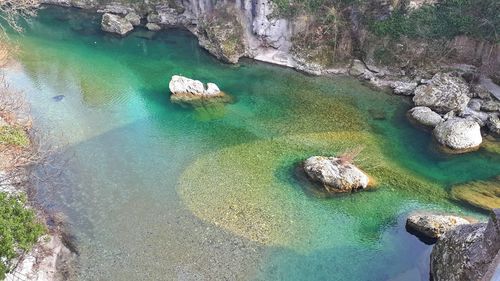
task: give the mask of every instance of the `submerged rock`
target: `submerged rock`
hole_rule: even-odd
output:
[[[469,224],[461,225],[449,231],[444,233],[433,248],[431,255],[431,272],[432,280],[437,281],[483,280],[491,280],[495,271],[498,261],[498,256],[500,248],[500,209],[495,209],[491,214],[488,223]]]
[[[344,163],[340,158],[332,157],[314,156],[307,159],[304,163],[304,170],[310,179],[323,185],[326,190],[331,193],[351,192],[353,191],[368,188],[369,178],[365,173],[355,166],[349,163]]]
[[[230,97],[220,90],[216,84],[212,83],[207,83],[206,89],[202,82],[188,78],[182,76],[174,75],[171,80],[169,84],[169,88],[172,94],[170,98],[172,102],[185,103],[195,105],[200,102],[207,101],[215,101],[226,102],[230,101]]]
[[[410,215],[407,219],[406,223],[406,227],[417,235],[427,239],[437,239],[446,232],[454,228],[459,225],[466,224],[470,222],[463,218],[457,216],[424,212],[419,212]]]
[[[102,17],[101,26],[102,30],[107,32],[114,33],[121,35],[125,35],[129,32],[133,30],[133,26],[128,20],[121,16],[108,13],[104,13]]]
[[[415,107],[409,110],[408,113],[409,118],[414,121],[426,127],[434,128],[435,127],[440,123],[444,121],[444,119],[438,114],[427,107],[419,106],[421,107]]]
[[[53,100],[57,102],[61,101],[66,97],[63,95],[58,95],[51,98],[53,99]]]
[[[433,133],[437,141],[441,144],[455,152],[466,152],[478,148],[482,142],[482,138],[479,124],[471,120],[461,118],[453,117],[437,125],[434,130]]]
[[[415,95],[413,98],[415,105],[428,107],[439,113],[446,113],[450,111],[462,111],[467,105],[470,99],[469,95],[469,87],[462,78],[449,75],[451,74],[437,73],[432,79],[429,84],[420,86],[415,89]]]
[[[145,27],[149,30],[152,31],[157,31],[161,30],[161,26],[157,25],[159,24],[153,23],[147,23]]]
[[[474,181],[463,184],[460,184],[452,187],[451,194],[454,199],[484,210],[489,211],[495,208],[500,207],[500,175],[490,180]]]

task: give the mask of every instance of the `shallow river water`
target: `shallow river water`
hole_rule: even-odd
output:
[[[123,39],[101,32],[97,16],[71,9],[51,8],[42,11],[27,27],[23,36],[11,36],[20,43],[19,64],[7,73],[12,85],[24,90],[31,103],[37,126],[50,133],[51,140],[63,148],[67,161],[60,183],[39,191],[44,205],[65,214],[79,250],[78,280],[428,280],[429,247],[405,231],[405,216],[414,209],[432,209],[455,212],[482,219],[486,216],[452,200],[448,192],[451,185],[477,179],[484,179],[500,174],[500,156],[484,150],[464,155],[447,156],[436,151],[430,135],[411,126],[404,115],[410,106],[410,100],[369,89],[351,78],[327,78],[307,76],[289,69],[247,61],[236,66],[222,64],[198,47],[196,38],[184,31],[174,30],[156,33],[138,30]],[[325,197],[306,181],[298,168],[300,161],[312,155],[334,155],[359,146],[364,148],[356,162],[376,181],[376,188],[370,191],[332,198]],[[230,105],[192,109],[170,103],[168,85],[170,77],[176,74],[214,83],[236,99]],[[60,102],[52,98],[64,94]]]

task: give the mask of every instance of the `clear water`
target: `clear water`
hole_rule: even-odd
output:
[[[155,34],[140,29],[124,39],[100,32],[97,17],[77,10],[53,8],[42,11],[30,24],[22,37],[13,36],[20,44],[19,65],[7,73],[13,85],[24,90],[30,99],[38,125],[51,133],[53,141],[63,146],[68,163],[60,184],[39,192],[46,207],[64,211],[79,248],[78,280],[428,280],[428,258],[430,247],[405,231],[404,220],[408,212],[420,208],[450,211],[474,216],[480,219],[485,217],[450,199],[448,189],[450,185],[476,179],[485,179],[500,173],[500,155],[483,150],[465,155],[446,156],[435,151],[429,134],[411,127],[404,115],[410,104],[408,100],[371,90],[352,79],[311,77],[283,68],[247,61],[235,66],[220,63],[198,47],[196,39],[185,31],[173,30]],[[376,190],[327,199],[304,179],[297,166],[300,161],[314,154],[334,155],[356,146],[365,147],[357,162],[377,183]],[[223,107],[188,109],[169,102],[168,81],[174,73],[216,83],[235,98],[235,103]],[[64,100],[57,102],[52,98],[64,94]]]

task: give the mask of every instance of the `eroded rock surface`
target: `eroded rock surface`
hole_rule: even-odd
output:
[[[171,101],[181,103],[188,103],[194,105],[199,102],[208,101],[216,101],[227,102],[229,97],[225,93],[220,90],[216,84],[212,83],[207,83],[207,88],[203,83],[199,81],[188,78],[182,76],[174,75],[171,80],[169,84],[169,88],[171,92]]]
[[[490,280],[495,269],[497,261],[495,259],[499,252],[500,248],[500,209],[495,209],[491,213],[488,223],[468,224],[461,225],[443,234],[434,247],[431,254],[431,273],[433,281]]]
[[[400,95],[410,95],[414,94],[414,90],[416,89],[417,85],[417,83],[415,82],[409,82],[399,81],[395,81],[390,84],[390,86],[393,90],[394,93]]]
[[[101,26],[102,30],[107,32],[114,33],[124,36],[125,35],[129,32],[133,30],[133,26],[128,20],[121,16],[109,13],[105,13],[102,17]]]
[[[416,107],[409,110],[408,113],[408,117],[412,120],[423,126],[431,128],[435,128],[438,124],[444,121],[444,120],[440,115],[433,111],[429,108],[420,106],[421,107]]]
[[[307,159],[304,163],[304,170],[310,179],[323,185],[327,191],[331,193],[348,192],[354,191],[367,188],[369,183],[369,177],[361,170],[352,164],[343,162],[340,158],[332,157],[314,156]]]
[[[440,237],[446,232],[458,226],[458,225],[469,224],[469,221],[463,218],[453,215],[439,214],[427,212],[419,212],[410,215],[407,219],[406,226],[418,235],[428,239],[436,239]]]
[[[415,89],[415,95],[413,98],[415,105],[428,107],[439,113],[446,113],[450,111],[460,111],[464,110],[470,100],[469,93],[469,87],[465,81],[460,77],[455,77],[450,74],[444,73],[437,73],[432,79],[429,84],[420,86]]]

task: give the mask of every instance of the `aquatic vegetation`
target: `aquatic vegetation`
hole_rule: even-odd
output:
[[[469,214],[471,210],[453,201],[446,187],[453,184],[490,177],[500,172],[495,154],[484,149],[467,155],[442,155],[429,150],[430,136],[412,127],[403,115],[410,108],[404,99],[371,90],[353,79],[345,77],[328,78],[306,76],[290,70],[244,60],[237,66],[224,65],[206,54],[189,33],[173,30],[146,35],[139,30],[122,39],[101,34],[98,23],[76,16],[70,21],[53,18],[79,14],[62,9],[43,9],[22,37],[14,37],[21,42],[21,66],[13,75],[17,86],[29,85],[26,94],[33,103],[33,111],[42,126],[50,128],[58,140],[67,145],[64,154],[70,158],[65,175],[69,184],[57,189],[47,202],[65,210],[77,237],[82,279],[129,280],[150,276],[153,280],[180,274],[194,274],[212,280],[230,279],[287,280],[388,280],[413,269],[424,260],[423,273],[428,274],[426,247],[405,231],[403,219],[408,212],[421,208]],[[361,145],[366,147],[353,163],[371,176],[375,186],[366,192],[333,197],[319,190],[305,178],[299,164],[312,155],[334,156]],[[187,108],[170,103],[168,87],[169,78],[178,74],[215,83],[234,97],[236,102],[222,106]],[[55,102],[52,97],[65,94],[64,101]]]
[[[494,178],[489,180],[479,181],[475,181],[455,186],[451,190],[451,194],[455,199],[466,203],[478,208],[488,211],[494,208],[500,208],[500,176]]]
[[[381,230],[381,221],[391,220],[405,199],[428,199],[445,204],[446,193],[436,185],[391,164],[389,160],[383,157],[377,146],[377,139],[369,134],[360,132],[330,132],[324,133],[296,135],[248,143],[227,148],[202,156],[186,169],[179,181],[178,191],[186,205],[199,217],[244,237],[268,245],[278,245],[306,251],[316,248],[344,242],[349,236],[364,240],[363,236],[372,237]],[[375,178],[378,186],[377,191],[353,195],[349,198],[332,198],[325,200],[306,196],[297,178],[290,177],[297,163],[310,155],[332,155],[344,151],[351,146],[362,144],[366,147],[357,162],[358,166]],[[341,227],[340,233],[332,229],[332,225],[338,224],[347,217],[356,218],[357,222],[348,229]]]

